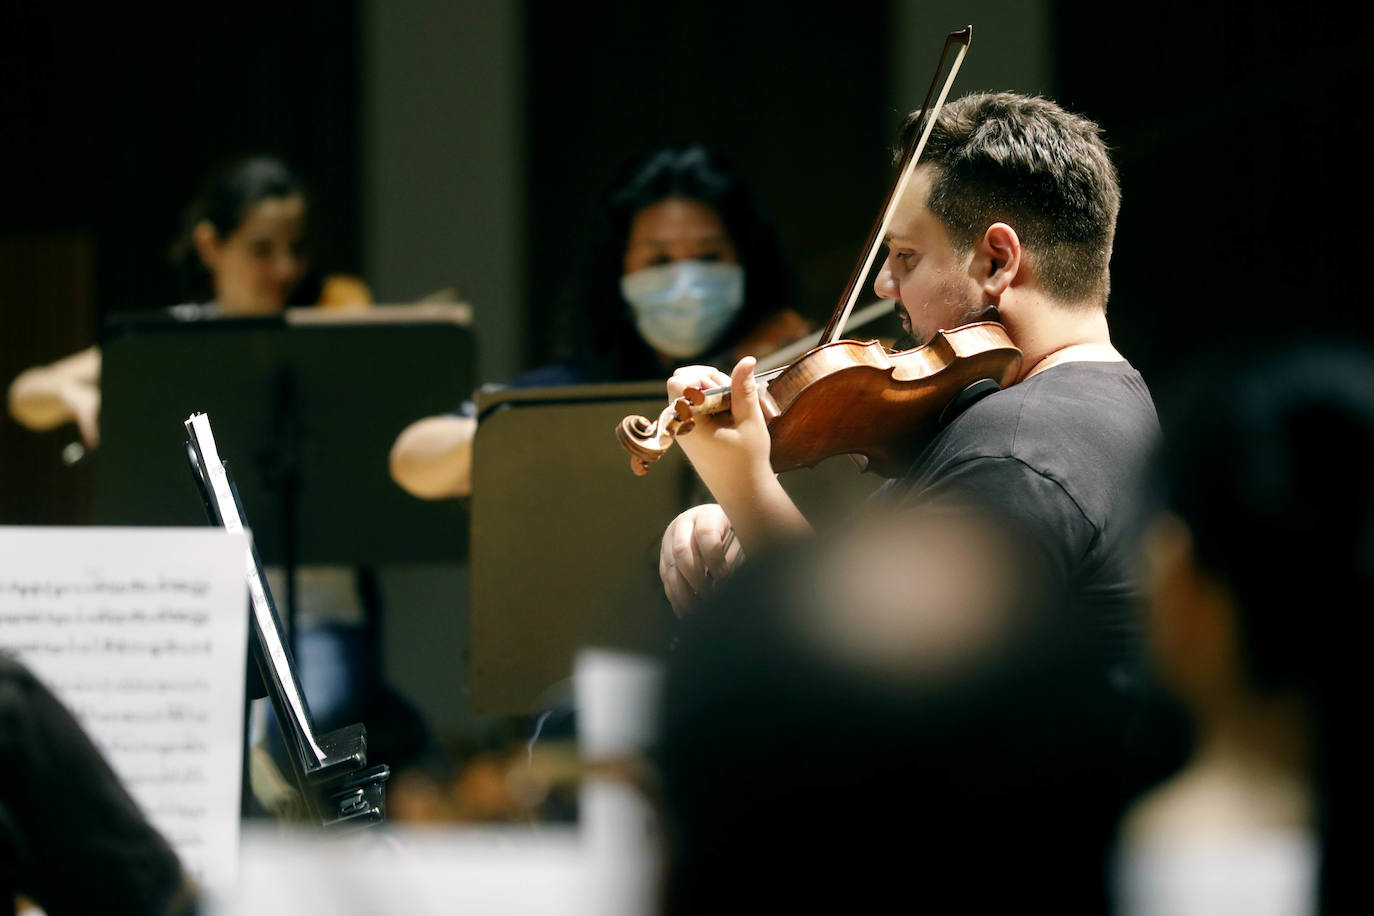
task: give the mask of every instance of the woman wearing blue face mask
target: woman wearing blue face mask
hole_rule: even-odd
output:
[[[580,268],[562,312],[565,325],[557,362],[526,372],[507,383],[523,387],[664,378],[679,364],[711,364],[727,371],[744,354],[762,356],[805,335],[811,327],[794,309],[798,286],[778,239],[739,172],[720,154],[698,144],[664,147],[622,169],[592,220]],[[431,499],[467,495],[470,491],[471,445],[476,423],[469,411],[418,420],[399,435],[391,454],[392,478],[412,495]]]
[[[802,336],[807,327],[794,311],[797,284],[782,254],[775,230],[765,219],[743,178],[721,155],[698,145],[661,149],[625,170],[593,222],[579,285],[573,291],[569,315],[573,325],[563,363],[590,382],[662,377],[663,371],[689,362],[726,363],[740,349],[766,350]]]

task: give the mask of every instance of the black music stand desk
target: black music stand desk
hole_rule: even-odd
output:
[[[462,561],[466,550],[466,517],[460,503],[417,501],[389,479],[388,452],[400,430],[419,417],[452,410],[472,392],[475,345],[465,306],[379,306],[354,311],[301,309],[274,318],[179,321],[160,314],[113,319],[102,346],[102,443],[95,455],[94,522],[113,525],[204,525],[204,509],[186,468],[183,421],[192,413],[204,412],[212,419],[224,459],[232,468],[262,561],[292,569],[302,564],[365,564]]]

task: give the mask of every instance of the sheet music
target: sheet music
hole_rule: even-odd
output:
[[[217,529],[0,527],[0,649],[14,653],[69,707],[150,820],[173,845],[189,870],[206,889],[229,888],[236,879],[242,764],[247,621],[243,560],[246,535]]]

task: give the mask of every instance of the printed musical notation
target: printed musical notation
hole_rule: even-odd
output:
[[[242,758],[247,602],[244,574],[245,535],[220,529],[0,528],[0,650],[17,655],[68,706],[152,822],[176,848],[187,866],[207,888],[229,886],[236,872]]]

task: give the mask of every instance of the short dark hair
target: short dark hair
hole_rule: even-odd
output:
[[[1120,201],[1119,182],[1098,125],[1043,98],[1007,92],[972,94],[945,105],[940,111],[920,161],[935,168],[935,179],[926,205],[945,227],[954,246],[961,253],[969,251],[992,223],[1003,220],[1015,229],[1043,288],[1056,299],[1066,303],[1092,302],[1105,304],[1109,290],[1109,264]],[[921,112],[909,114],[901,133],[903,150],[909,145]]]

